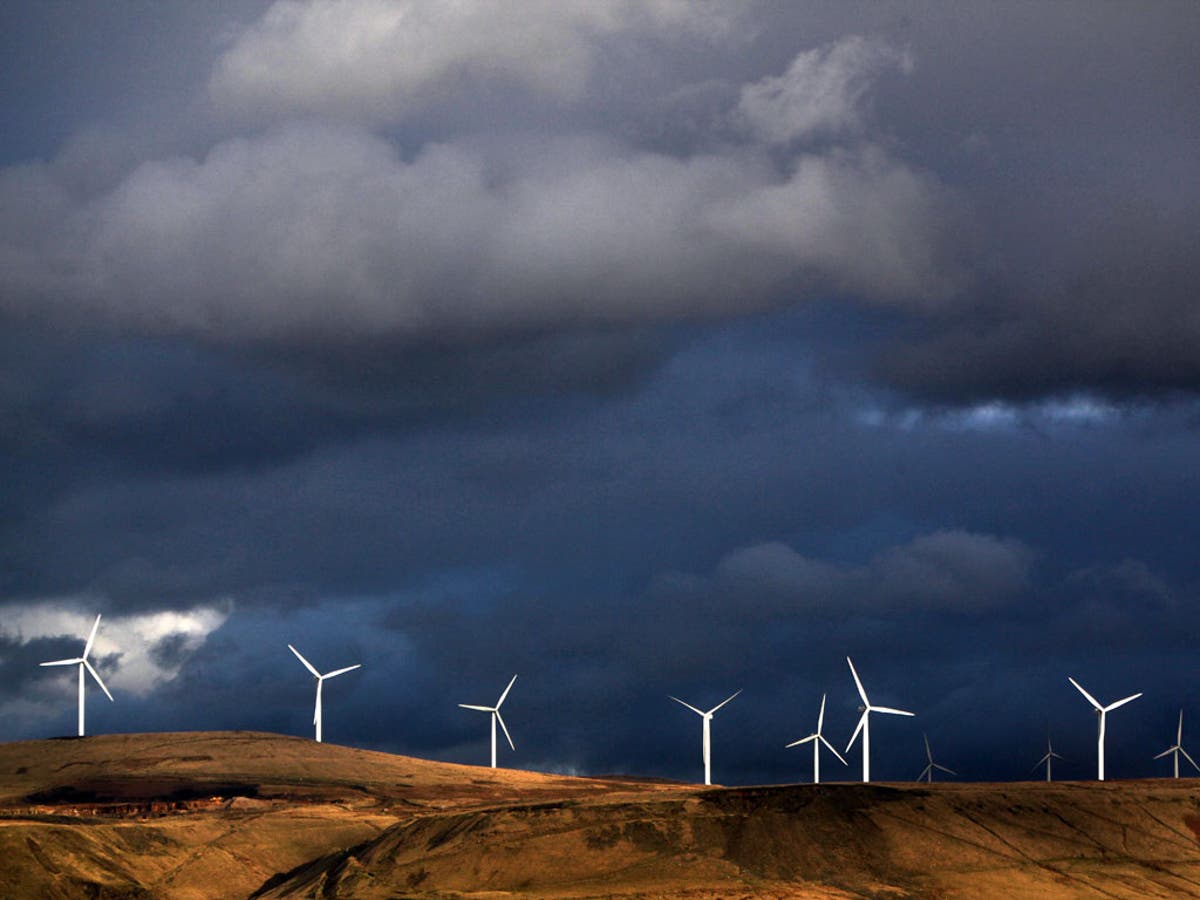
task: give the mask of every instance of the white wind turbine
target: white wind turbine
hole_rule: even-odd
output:
[[[706,712],[699,709],[673,696],[667,695],[671,699],[698,714],[703,719],[703,758],[705,774],[705,785],[711,785],[711,742],[710,727],[713,714],[741,693],[741,688],[719,704]]]
[[[55,666],[78,665],[78,736],[83,737],[85,733],[85,669],[89,672],[111,701],[115,700],[88,659],[97,631],[102,616],[98,614],[85,645],[83,652],[80,657],[40,663],[41,666]]]
[[[1142,691],[1114,702],[1104,707],[1069,675],[1068,679],[1077,689],[1094,707],[1099,717],[1098,734],[1098,780],[1105,781],[1105,769],[1104,746],[1106,727],[1106,717],[1107,713],[1142,696]]]
[[[507,728],[500,714],[500,708],[516,680],[518,675],[514,675],[494,706],[490,707],[478,705],[457,704],[463,708],[491,713],[491,768],[497,768],[497,745],[496,724],[499,723],[512,750],[516,750]]]
[[[322,696],[323,682],[327,679],[343,674],[361,667],[360,663],[322,674],[292,645],[286,645],[317,680],[316,696],[314,717],[315,733],[316,742],[322,742]]]
[[[923,733],[924,742],[927,756],[927,765],[918,777],[917,781],[925,780],[928,784],[933,782],[933,770],[937,769],[951,775],[958,775],[955,771],[936,763],[933,759],[929,742],[927,736]]]
[[[1183,711],[1181,708],[1180,712],[1176,743],[1166,750],[1154,757],[1154,759],[1159,759],[1169,754],[1173,754],[1174,769],[1174,778],[1179,779],[1179,755],[1182,754],[1187,759],[1190,764],[1200,772],[1200,768],[1192,758],[1182,746],[1182,729]]]
[[[862,735],[863,771],[863,783],[870,782],[870,752],[869,717],[871,712],[908,716],[915,716],[912,712],[891,708],[871,705],[851,660],[848,656],[847,660],[863,704],[861,708],[862,714],[846,749],[847,753],[861,731]]]
[[[1047,752],[1033,767],[1031,771],[1035,770],[1044,763],[1046,767],[1046,782],[1052,782],[1052,759],[1064,760],[1062,756],[1053,750],[1051,741],[1048,735],[1047,746]]]
[[[809,742],[813,742],[813,784],[820,784],[819,750],[822,743],[845,765],[849,765],[823,735],[822,730],[827,695],[823,694],[817,725],[815,732],[804,738],[787,744],[786,748],[798,746]]]

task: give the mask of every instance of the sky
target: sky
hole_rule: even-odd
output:
[[[873,778],[910,781],[925,767],[924,732],[939,762],[971,780],[1025,779],[1052,735],[1063,778],[1095,774],[1095,717],[1068,675],[1104,702],[1145,692],[1108,720],[1109,777],[1166,776],[1179,711],[1200,752],[1200,689],[1195,685],[1200,411],[1200,7],[1181,2],[925,3],[632,0],[214,0],[205,4],[39,0],[0,9],[0,621],[0,740],[43,738],[74,732],[74,673],[36,664],[77,655],[98,612],[95,661],[116,702],[88,687],[89,733],[243,728],[311,736],[314,681],[286,648],[291,642],[321,671],[363,663],[325,686],[325,740],[449,762],[487,763],[488,720],[456,704],[490,705],[517,673],[503,712],[517,749],[501,748],[500,764],[539,771],[701,779],[700,720],[667,695],[705,709],[742,690],[713,720],[713,780],[730,785],[808,780],[812,755],[784,745],[811,733],[826,694],[825,734],[842,751],[858,718],[850,655],[873,702],[917,713],[873,721]],[[827,756],[825,778],[857,778],[857,746],[846,769]]]

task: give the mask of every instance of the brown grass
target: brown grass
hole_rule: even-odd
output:
[[[438,763],[253,732],[106,736],[0,745],[0,880],[4,896],[29,897],[658,897],[1200,897],[1200,787],[1192,780],[1089,783],[780,786],[749,788],[713,788],[620,778],[586,779]]]

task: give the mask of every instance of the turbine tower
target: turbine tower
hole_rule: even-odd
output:
[[[699,709],[669,694],[669,698],[698,714],[703,719],[703,758],[705,774],[705,785],[711,785],[711,743],[710,728],[712,717],[714,713],[741,693],[741,688],[719,704],[706,712]]]
[[[871,712],[908,716],[915,716],[912,712],[891,708],[871,705],[863,686],[850,658],[846,657],[863,705],[860,709],[862,714],[846,749],[847,753],[861,731],[862,735],[863,771],[862,781],[867,784],[870,780],[870,752],[869,717]]]
[[[316,742],[322,742],[322,697],[323,681],[362,667],[360,663],[322,674],[292,645],[286,645],[317,680],[314,718],[315,732],[315,738]]]
[[[820,779],[819,751],[821,743],[840,760],[843,765],[849,765],[823,735],[822,730],[827,695],[823,694],[817,724],[816,731],[805,738],[787,744],[786,748],[798,746],[809,742],[813,742],[813,784],[820,784]]]
[[[1142,691],[1114,702],[1104,707],[1069,675],[1068,679],[1076,688],[1094,707],[1099,717],[1098,734],[1098,780],[1105,781],[1105,767],[1104,746],[1106,727],[1106,717],[1107,713],[1142,696]]]
[[[933,759],[929,742],[926,734],[923,733],[924,742],[927,756],[927,765],[917,779],[918,782],[923,780],[929,783],[933,783],[933,771],[935,768],[951,775],[958,775],[955,771],[936,763]]]
[[[1046,767],[1046,782],[1052,782],[1052,759],[1056,759],[1064,760],[1062,756],[1053,750],[1051,741],[1048,735],[1047,746],[1047,752],[1033,767],[1031,771],[1035,770],[1044,763]]]
[[[88,659],[97,631],[101,618],[98,614],[86,642],[83,652],[80,657],[40,663],[40,666],[55,666],[78,665],[78,736],[83,737],[85,733],[85,670],[89,672],[112,702],[114,699],[97,672]]]
[[[1179,779],[1179,756],[1181,753],[1196,770],[1200,773],[1200,768],[1192,758],[1182,746],[1182,729],[1183,711],[1181,708],[1180,712],[1176,743],[1166,750],[1154,757],[1154,759],[1159,759],[1169,754],[1173,754],[1174,769],[1174,778]]]
[[[518,675],[514,675],[494,706],[490,707],[477,705],[463,704],[457,704],[463,708],[491,713],[491,765],[493,769],[497,768],[497,745],[496,724],[499,723],[509,744],[511,749],[515,751],[515,747],[507,728],[500,714],[500,709]]]

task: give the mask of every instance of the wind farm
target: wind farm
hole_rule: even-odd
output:
[[[717,896],[748,888],[764,896],[850,896],[880,889],[951,896],[1101,896],[1116,878],[1132,893],[1190,895],[1200,873],[1200,781],[1181,777],[1180,756],[1200,773],[1183,744],[1183,710],[1179,711],[1174,743],[1153,758],[1173,757],[1173,778],[1107,782],[1104,761],[1107,714],[1143,696],[1135,693],[1105,705],[1068,676],[1099,717],[1097,780],[1054,782],[1051,765],[1062,758],[1047,736],[1044,781],[980,782],[934,778],[960,774],[936,759],[927,733],[922,735],[925,764],[915,784],[871,782],[871,713],[911,718],[914,712],[873,703],[850,656],[845,657],[860,712],[847,749],[862,737],[862,783],[821,780],[821,751],[848,765],[826,736],[829,693],[822,694],[813,733],[784,745],[784,751],[812,744],[812,778],[809,784],[715,785],[712,776],[712,720],[742,692],[741,688],[706,710],[670,694],[669,699],[700,717],[703,782],[692,784],[631,773],[592,777],[498,767],[498,730],[517,752],[501,711],[515,685],[515,673],[492,705],[458,703],[458,707],[490,716],[490,760],[487,769],[324,744],[324,682],[362,667],[361,662],[322,673],[291,643],[286,646],[315,681],[314,740],[251,732],[84,735],[82,693],[77,740],[0,744],[0,793],[0,881],[32,896],[55,890],[67,898],[133,890],[169,897],[203,896],[217,867],[227,894],[258,897],[326,896],[387,897],[421,886],[421,896],[450,897],[465,891],[509,892],[567,900],[598,886],[627,898]],[[78,667],[81,692],[86,670],[112,698],[89,660],[101,621],[97,615],[80,656],[41,664]],[[151,853],[121,851],[119,864],[98,864],[129,844],[130,827]],[[866,821],[877,837],[867,843],[855,837]],[[86,820],[90,842],[82,846],[74,834]],[[162,854],[181,862],[163,873]]]

